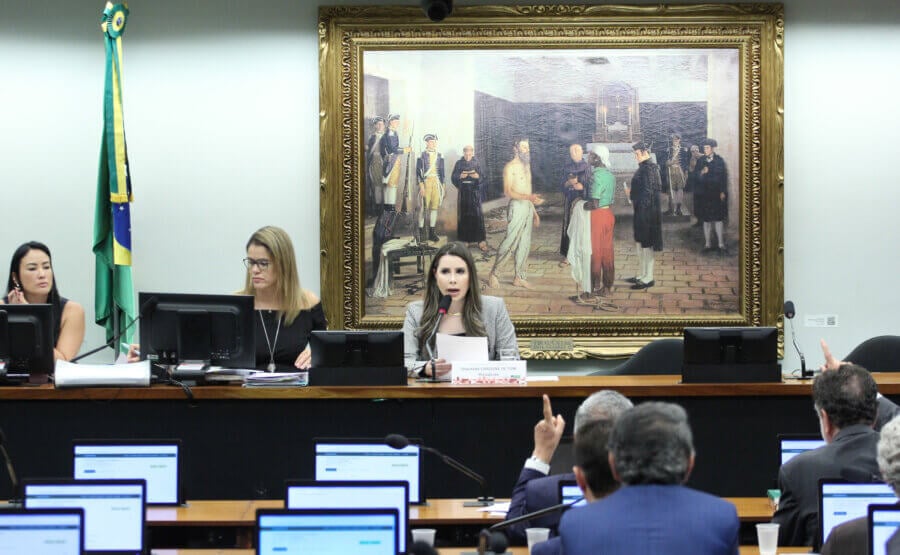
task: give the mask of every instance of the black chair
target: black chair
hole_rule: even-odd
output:
[[[653,341],[647,344],[626,361],[607,372],[599,371],[589,375],[637,375],[660,374],[673,374],[678,375],[682,374],[683,356],[683,339],[677,338],[668,338]]]
[[[884,335],[871,338],[864,341],[852,350],[843,360],[848,361],[861,366],[872,372],[900,371],[900,336],[892,335]]]

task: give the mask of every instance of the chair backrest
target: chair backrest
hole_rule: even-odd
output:
[[[653,341],[647,344],[626,361],[608,372],[599,372],[595,374],[620,375],[672,374],[681,374],[683,363],[683,340],[679,338],[667,338]]]
[[[884,335],[871,338],[864,341],[852,350],[844,359],[845,360],[861,366],[872,372],[900,371],[900,336],[892,335]]]

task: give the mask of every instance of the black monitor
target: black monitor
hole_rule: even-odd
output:
[[[777,327],[732,327],[728,328],[684,328],[684,349],[683,382],[774,382],[781,381],[781,372],[777,352],[778,338]]]
[[[255,368],[255,346],[254,301],[252,296],[234,295],[189,294],[140,292],[138,305],[154,307],[143,315],[140,325],[140,338],[141,358],[150,360],[159,365],[175,365],[188,363],[235,368]]]
[[[311,366],[309,377],[309,385],[404,385],[408,382],[404,361],[404,337],[402,331],[327,331],[317,330],[311,332],[309,343],[311,351]]]
[[[48,304],[1,304],[0,309],[0,383],[21,383],[27,381],[45,381],[39,378],[52,374],[54,369],[54,351],[55,343],[53,337],[52,307]]]

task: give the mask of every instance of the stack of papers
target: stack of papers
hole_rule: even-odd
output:
[[[308,382],[308,372],[274,373],[257,371],[250,374],[245,377],[245,387],[264,387],[268,386],[281,387],[289,387],[306,386]]]

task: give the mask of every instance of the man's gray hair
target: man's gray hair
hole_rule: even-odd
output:
[[[639,405],[621,415],[610,437],[608,447],[614,458],[616,474],[624,484],[656,484],[671,485],[683,483],[689,470],[691,457],[693,453],[692,435],[685,410],[677,404],[657,402],[647,402]]]
[[[877,461],[884,480],[900,495],[900,418],[894,418],[881,429],[879,441],[877,445]]]
[[[625,411],[632,408],[633,404],[627,397],[613,390],[602,390],[592,394],[582,402],[576,411],[573,430],[576,437],[582,428],[588,424],[601,420],[615,421]]]

